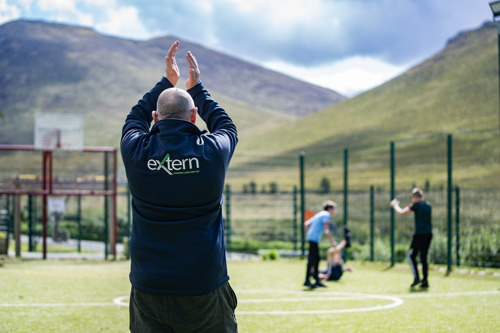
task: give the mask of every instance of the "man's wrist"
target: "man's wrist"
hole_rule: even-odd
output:
[[[166,76],[163,76],[160,82],[166,87],[165,89],[174,87],[174,86]]]
[[[186,91],[191,95],[194,100],[195,98],[195,96],[204,90],[204,87],[202,81],[199,81],[196,85],[191,88],[190,88]]]

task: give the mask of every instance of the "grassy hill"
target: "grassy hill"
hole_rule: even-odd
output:
[[[497,30],[492,24],[486,24],[477,30],[462,32],[448,42],[444,50],[398,77],[374,89],[314,114],[287,124],[280,129],[275,129],[263,135],[253,137],[241,142],[239,150],[253,150],[266,152],[267,156],[258,161],[254,160],[254,165],[269,164],[270,155],[279,156],[273,166],[282,176],[290,161],[281,164],[284,156],[297,156],[300,151],[305,151],[308,169],[306,184],[308,188],[317,188],[322,177],[328,177],[337,189],[343,187],[343,150],[348,148],[351,173],[350,184],[354,187],[366,188],[371,184],[388,187],[389,177],[389,142],[396,142],[396,163],[399,168],[397,177],[401,184],[424,184],[427,180],[434,184],[444,184],[446,177],[446,134],[454,134],[455,183],[467,186],[499,188],[500,184],[499,158],[500,154],[499,123]],[[274,180],[277,174],[267,176],[263,170],[260,174],[248,174],[249,178],[259,179],[263,184]],[[296,184],[298,180],[295,162],[288,170],[291,181]],[[238,167],[238,158],[234,164]]]
[[[454,182],[462,186],[496,189],[500,187],[500,149],[498,99],[498,57],[496,28],[490,23],[477,29],[461,33],[450,40],[442,51],[393,80],[351,99],[346,99],[332,91],[305,83],[193,44],[182,42],[179,55],[190,49],[198,57],[204,82],[214,96],[232,114],[240,133],[240,141],[227,179],[238,191],[251,182],[256,182],[260,188],[274,181],[280,187],[298,184],[298,152],[306,151],[306,188],[317,189],[321,180],[326,177],[335,189],[343,188],[343,150],[349,149],[350,188],[366,189],[371,184],[381,188],[389,188],[389,142],[394,141],[396,145],[397,187],[402,188],[429,183],[433,186],[444,186],[446,179],[446,134],[453,134]],[[132,41],[101,35],[90,29],[40,22],[16,21],[0,26],[0,100],[4,117],[0,119],[0,143],[32,144],[34,112],[76,112],[85,114],[85,145],[117,145],[123,121],[130,108],[161,76],[164,70],[163,55],[174,39],[167,37],[146,41]],[[178,56],[182,74],[187,72],[185,59]]]
[[[85,145],[118,145],[121,127],[126,115],[139,98],[155,84],[164,74],[164,56],[175,38],[167,37],[144,41],[127,40],[103,35],[87,28],[41,22],[20,20],[0,25],[0,104],[4,117],[0,121],[0,144],[33,144],[33,115],[37,112],[70,113],[83,113],[85,117]],[[189,49],[198,57],[201,73],[201,78],[213,96],[217,98],[233,117],[243,136],[259,125],[260,129],[268,127],[273,128],[278,121],[282,122],[320,110],[345,98],[336,92],[303,82],[191,43],[181,41],[178,60],[182,75],[186,76],[188,69],[184,55]],[[301,100],[311,100],[311,103],[301,104]],[[178,87],[185,87],[182,80]]]

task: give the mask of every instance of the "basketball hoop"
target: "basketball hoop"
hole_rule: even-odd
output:
[[[35,119],[35,128],[34,143],[35,149],[48,151],[57,150],[74,150],[79,151],[83,150],[83,115],[77,114],[63,114],[41,113],[37,113]]]

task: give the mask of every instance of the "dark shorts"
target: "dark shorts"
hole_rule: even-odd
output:
[[[212,332],[216,333],[221,332],[237,332],[237,324],[235,316],[235,311],[237,304],[237,298],[228,281],[216,289],[202,295],[171,295],[143,293],[132,287],[130,298],[130,332],[146,332]]]
[[[328,281],[335,281],[340,279],[343,274],[343,268],[341,264],[329,265],[331,264],[329,264],[327,269],[322,271],[323,274],[328,274],[329,276]]]

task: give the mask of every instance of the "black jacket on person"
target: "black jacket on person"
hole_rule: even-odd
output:
[[[130,280],[134,288],[144,292],[170,294],[199,294],[213,290],[229,279],[226,264],[222,210],[222,200],[225,176],[237,142],[237,130],[231,119],[218,103],[211,98],[201,82],[188,91],[198,108],[198,113],[208,126],[209,135],[190,122],[177,119],[165,119],[156,122],[150,130],[152,118],[151,112],[156,109],[157,99],[162,91],[171,87],[171,82],[164,78],[134,106],[127,118],[122,131],[121,152],[132,196],[133,221],[130,243],[131,269]]]

